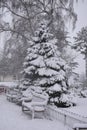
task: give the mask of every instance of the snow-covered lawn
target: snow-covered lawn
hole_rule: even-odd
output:
[[[66,110],[73,113],[77,114],[83,117],[86,117],[87,119],[87,98],[77,98],[77,106],[66,108],[64,109]]]
[[[31,121],[31,116],[28,114],[23,113],[20,106],[17,105],[6,100],[6,99],[5,95],[0,95],[0,130],[68,130],[68,128],[61,123],[57,121],[53,121],[45,119],[40,119],[36,118],[32,120]]]

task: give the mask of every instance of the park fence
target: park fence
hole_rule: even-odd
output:
[[[63,109],[65,108],[55,108],[51,106],[47,106],[47,111],[46,112],[48,116],[51,120],[57,120],[63,123],[63,124],[68,126],[72,128],[75,123],[87,123],[87,118],[85,117],[72,112],[70,112],[66,110]]]

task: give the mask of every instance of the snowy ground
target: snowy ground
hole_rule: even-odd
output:
[[[65,108],[65,110],[79,115],[83,117],[87,118],[87,98],[78,98],[77,101],[77,106],[72,107],[68,108]]]
[[[32,120],[31,121],[31,116],[28,114],[23,113],[20,106],[17,105],[6,100],[6,99],[5,95],[0,95],[0,130],[29,130],[27,129],[32,130],[71,130],[69,129],[61,123],[57,121],[53,121],[45,119],[40,119],[36,118]],[[68,108],[62,108],[65,109],[67,111],[77,114],[83,117],[86,117],[87,119],[87,98],[78,98],[77,101],[77,106]],[[11,82],[5,83],[1,82],[0,85],[8,86],[6,85],[11,86],[15,84]]]
[[[23,113],[20,106],[17,105],[6,100],[6,99],[5,95],[0,95],[0,130],[68,130],[68,128],[61,123],[57,121],[53,121],[45,119],[38,119],[38,118],[31,120],[31,116],[28,114]]]

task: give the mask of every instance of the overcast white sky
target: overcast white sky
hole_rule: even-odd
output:
[[[76,13],[77,13],[78,19],[76,25],[76,27],[73,33],[74,36],[76,33],[77,32],[84,26],[87,26],[87,0],[78,0],[78,3],[74,4],[74,8]]]
[[[78,3],[74,5],[75,9],[76,14],[77,12],[78,17],[78,21],[77,21],[75,30],[72,32],[71,28],[70,31],[70,33],[72,37],[75,36],[78,31],[83,27],[87,25],[87,0],[78,0]],[[80,56],[79,56],[77,60],[78,60],[79,64],[79,67],[76,71],[79,73],[83,73],[81,72],[85,73],[85,62],[81,59],[84,57]],[[3,42],[5,38],[3,38],[3,34],[1,37],[0,35],[0,48],[3,48]],[[8,20],[10,18],[9,16]]]
[[[77,21],[75,30],[72,32],[71,33],[72,36],[75,36],[78,31],[80,31],[81,28],[87,26],[87,0],[78,0],[78,3],[74,5],[75,9],[76,14],[77,12],[78,17],[78,21]],[[84,61],[82,56],[80,55],[77,60],[79,63],[79,67],[76,71],[79,73],[83,73],[81,72],[85,73],[85,61]]]

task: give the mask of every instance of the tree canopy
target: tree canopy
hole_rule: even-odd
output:
[[[75,49],[85,55],[87,55],[87,25],[85,28],[84,26],[81,30],[81,31],[78,32],[76,37],[74,37],[75,41],[74,48]]]
[[[38,29],[35,33],[35,37],[33,37],[31,43],[30,41],[30,46],[27,51],[27,55],[25,59],[24,66],[24,86],[28,85],[27,86],[27,87],[34,86],[36,87],[39,86],[43,88],[44,88],[44,90],[48,91],[48,92],[50,96],[50,100],[51,102],[51,98],[55,104],[59,103],[61,95],[64,93],[66,93],[68,87],[66,75],[65,61],[60,57],[60,52],[58,50],[57,44],[57,40],[49,30],[47,22],[45,22],[45,21],[41,23]],[[56,102],[55,100],[56,98]]]
[[[58,48],[62,54],[62,52],[64,47],[65,47],[68,45],[67,34],[66,24],[68,20],[71,20],[73,24],[73,27],[75,27],[75,23],[77,19],[77,16],[74,11],[73,5],[74,1],[70,0],[14,0],[1,0],[0,2],[0,6],[3,13],[0,14],[1,18],[2,18],[0,22],[0,32],[5,32],[10,33],[10,38],[8,38],[6,44],[5,42],[6,56],[10,55],[9,54],[13,55],[12,58],[14,58],[14,59],[10,60],[15,62],[15,56],[16,58],[17,54],[18,47],[23,50],[24,54],[22,53],[23,58],[25,55],[26,49],[29,45],[30,44],[30,40],[32,40],[32,36],[34,36],[34,32],[37,28],[39,23],[44,19],[48,20],[48,25],[50,29],[50,30],[54,35],[58,41],[57,44]],[[12,21],[10,23],[6,21],[6,19],[3,20],[4,15],[5,13],[9,13]],[[21,60],[17,60],[21,63],[18,63],[16,66],[18,66],[18,64],[22,65],[23,59]],[[12,53],[12,47],[15,46],[14,49],[14,53]],[[22,45],[20,47],[20,42]],[[19,52],[21,56],[21,52]]]

